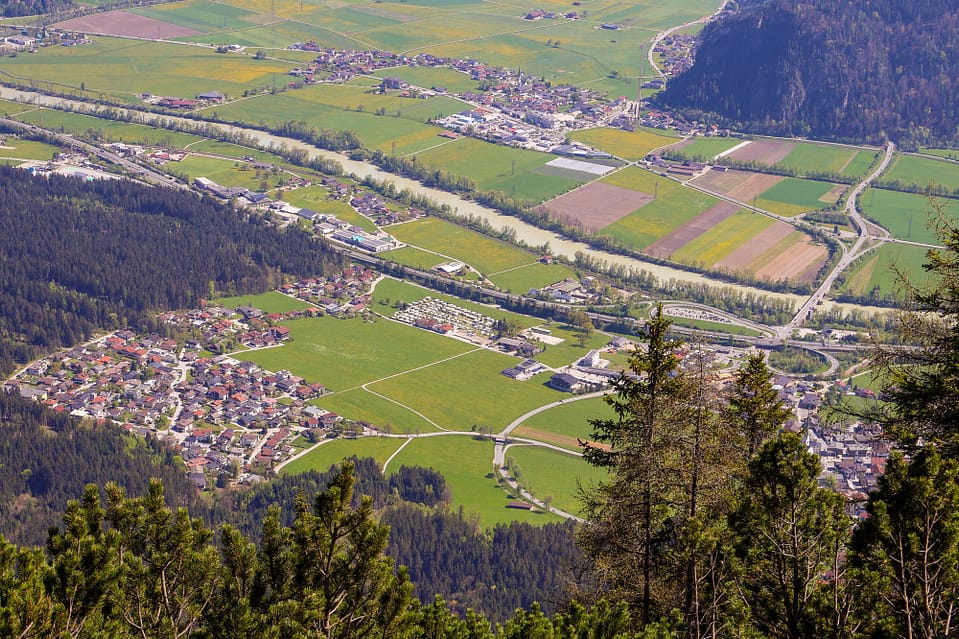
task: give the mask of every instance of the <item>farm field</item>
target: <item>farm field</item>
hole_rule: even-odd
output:
[[[851,177],[864,175],[874,160],[876,153],[875,149],[787,139],[769,138],[757,138],[728,154],[729,159],[744,162],[749,162],[794,169],[801,174],[820,172],[835,173]]]
[[[414,86],[428,89],[437,88],[443,88],[450,93],[460,93],[476,90],[478,86],[478,82],[470,78],[467,74],[448,68],[412,67],[403,67],[377,71],[374,75],[381,78],[390,77],[397,77]]]
[[[214,107],[219,117],[262,125],[274,126],[297,120],[304,121],[314,128],[353,131],[359,137],[364,147],[400,155],[422,151],[443,142],[438,136],[442,129],[423,123],[427,117],[455,112],[463,109],[461,104],[447,98],[433,98],[413,101],[396,97],[366,94],[364,87],[346,86],[311,87],[272,95],[265,95]],[[345,90],[336,97],[331,94],[341,89]],[[383,115],[376,115],[378,109],[384,109]],[[401,117],[394,117],[397,110],[401,112]],[[319,93],[324,90],[329,91],[325,96]],[[331,105],[323,100],[336,103]]]
[[[700,137],[696,137],[683,140],[672,145],[666,150],[676,152],[688,158],[704,161],[711,161],[719,154],[727,151],[744,142],[742,138],[716,137]]]
[[[515,293],[525,293],[532,288],[542,288],[556,282],[575,276],[574,270],[560,264],[544,264],[538,262],[487,276],[496,286],[503,290]]]
[[[55,146],[41,142],[9,137],[0,146],[0,158],[4,159],[23,160],[51,160],[55,154],[62,150]]]
[[[760,194],[756,200],[756,206],[780,215],[791,217],[805,212],[819,210],[831,205],[837,201],[840,194],[846,188],[832,183],[799,178],[785,177],[768,189]]]
[[[579,485],[590,486],[607,479],[608,475],[607,470],[590,466],[580,457],[541,447],[530,445],[512,445],[507,451],[507,458],[514,460],[514,465],[509,469],[512,475],[518,466],[520,483],[533,495],[541,501],[549,500],[552,506],[576,515],[581,514],[583,506],[579,498]]]
[[[959,150],[954,149],[920,148],[920,154],[932,155],[950,160],[959,161]]]
[[[389,232],[404,243],[437,253],[437,263],[448,260],[443,255],[466,263],[484,274],[494,273],[535,262],[537,256],[511,245],[435,217],[426,217],[414,221],[389,227]]]
[[[450,260],[446,258],[431,252],[414,247],[408,246],[402,248],[382,253],[379,257],[410,267],[421,270],[428,271],[437,265]]]
[[[894,237],[921,243],[938,244],[939,242],[934,231],[927,226],[931,221],[930,216],[929,199],[924,195],[870,188],[862,194],[858,203],[866,216],[875,221],[891,232]],[[946,206],[945,214],[954,220],[959,216],[959,200],[942,199]]]
[[[894,265],[909,275],[913,284],[919,284],[926,279],[922,266],[926,261],[926,248],[906,245],[886,244],[876,249],[856,264],[846,277],[840,290],[856,296],[872,296],[874,291],[881,298],[892,297],[898,295],[896,276],[891,267]]]
[[[630,247],[641,250],[720,202],[715,198],[682,186],[677,182],[635,167],[629,167],[602,179],[601,183],[624,187],[652,195],[657,195],[655,199],[636,211],[602,229],[602,233],[612,236]]]
[[[493,445],[491,441],[463,435],[444,435],[415,438],[394,458],[387,469],[388,474],[404,465],[430,467],[442,473],[450,490],[453,508],[463,507],[466,512],[476,514],[482,527],[490,527],[496,524],[517,521],[539,524],[560,521],[558,517],[539,512],[506,508],[507,504],[514,499],[500,487],[493,475]]]
[[[630,161],[642,159],[651,151],[664,145],[669,144],[675,140],[674,135],[668,135],[666,131],[661,133],[653,129],[642,128],[631,132],[609,128],[595,128],[574,132],[569,136],[574,140],[588,144],[598,149]]]
[[[339,414],[354,421],[366,421],[382,432],[414,434],[439,431],[434,425],[408,408],[361,388],[355,388],[345,392],[328,395],[310,401],[310,403]]]
[[[749,241],[774,223],[770,218],[740,208],[731,216],[718,222],[707,231],[687,242],[671,254],[671,259],[679,262],[711,267],[730,255],[744,243]]]
[[[0,116],[7,117],[11,117],[24,112],[33,110],[37,108],[34,105],[26,104],[14,101],[0,99]]]
[[[371,437],[363,437],[355,439],[340,439],[326,440],[315,446],[307,453],[301,457],[289,463],[280,470],[280,475],[292,475],[314,470],[325,473],[333,465],[355,455],[357,458],[373,457],[381,468],[386,461],[402,444],[405,440],[397,438]]]
[[[98,36],[92,43],[77,47],[42,47],[35,55],[4,59],[5,70],[16,77],[28,78],[63,89],[79,90],[82,84],[87,93],[101,92],[132,101],[137,94],[145,92],[160,95],[191,97],[203,92],[215,90],[227,95],[239,95],[248,89],[267,86],[274,74],[285,74],[289,69],[289,63],[266,60],[256,60],[251,56],[226,56],[209,49],[173,44],[131,40]]]
[[[525,198],[539,202],[576,187],[583,182],[556,176],[540,174],[535,171],[556,157],[549,154],[523,149],[499,146],[484,141],[464,137],[416,154],[416,160],[437,169],[444,169],[455,175],[470,177],[480,191],[497,190],[519,198]]]
[[[610,406],[600,397],[572,401],[568,400],[563,404],[534,415],[522,423],[512,434],[516,437],[522,437],[542,441],[575,451],[581,450],[577,440],[587,440],[592,432],[588,423],[588,419],[599,419],[614,418],[615,414]]]
[[[924,190],[930,182],[950,190],[959,189],[959,164],[945,160],[928,158],[915,155],[897,154],[893,162],[882,177],[882,181],[900,181],[905,185],[912,185]]]
[[[469,351],[471,347],[458,341],[394,322],[381,321],[371,324],[358,319],[342,320],[329,317],[293,320],[283,324],[290,327],[291,341],[279,347],[245,353],[243,358],[251,360],[270,370],[288,370],[312,382],[320,382],[333,391],[341,391]]]
[[[502,429],[513,419],[534,408],[561,399],[564,395],[545,386],[548,377],[544,374],[525,382],[515,381],[499,373],[519,362],[519,358],[486,350],[478,350],[447,361],[439,362],[439,357],[433,356],[437,364],[369,384],[368,389],[415,409],[444,428],[450,430],[470,431],[473,425],[490,427],[494,432]]]
[[[793,148],[777,165],[794,168],[805,174],[818,171],[841,174],[852,177],[864,175],[875,158],[876,150],[830,144],[809,142],[799,142]]]
[[[243,306],[249,306],[260,309],[267,313],[283,313],[296,310],[304,310],[313,306],[305,302],[274,291],[261,294],[216,298],[211,302],[228,309],[233,309]]]
[[[224,29],[242,29],[268,21],[270,16],[249,10],[207,0],[188,0],[184,2],[131,9],[132,13],[183,26],[203,32]]]
[[[204,139],[191,134],[156,128],[150,126],[104,119],[83,114],[60,111],[53,109],[37,109],[20,113],[13,118],[23,122],[37,125],[78,135],[93,135],[104,140],[176,148],[180,148]]]

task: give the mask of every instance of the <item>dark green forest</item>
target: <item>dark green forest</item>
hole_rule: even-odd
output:
[[[870,0],[851,2],[836,0],[771,0],[746,7],[706,26],[693,68],[671,81],[660,97],[664,105],[682,108],[690,117],[701,119],[711,113],[737,128],[771,133],[879,143],[890,138],[908,148],[921,144],[959,144],[956,123],[959,117],[959,7],[948,0]]]
[[[123,180],[101,180],[91,183],[55,175],[40,180],[21,170],[0,166],[0,226],[17,231],[0,234],[0,376],[52,349],[81,342],[98,330],[131,326],[145,330],[159,330],[153,323],[154,311],[195,306],[213,290],[220,294],[262,292],[278,286],[286,277],[316,276],[343,265],[341,260],[327,245],[294,227],[281,232],[267,219],[180,191],[153,188]]]

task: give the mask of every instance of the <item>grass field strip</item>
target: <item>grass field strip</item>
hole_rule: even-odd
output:
[[[425,415],[413,408],[394,399],[379,393],[368,388],[368,385],[382,380],[376,380],[362,385],[362,390],[403,408],[420,417],[425,421],[442,431],[447,432],[451,432],[450,430],[438,424]],[[406,371],[390,376],[393,377],[405,374],[412,371]],[[422,369],[440,362],[435,362],[419,368]]]

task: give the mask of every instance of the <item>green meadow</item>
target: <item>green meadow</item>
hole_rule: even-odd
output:
[[[437,431],[434,425],[410,408],[362,388],[355,388],[344,392],[325,396],[309,402],[328,410],[332,411],[356,421],[365,421],[384,432],[416,434]]]
[[[415,155],[417,160],[428,166],[449,171],[454,175],[467,176],[474,181],[480,191],[497,190],[516,197],[529,199],[539,202],[574,188],[584,181],[533,172],[556,157],[549,154],[523,149],[500,146],[476,139],[463,137]]]
[[[955,149],[945,149],[921,148],[920,153],[939,157],[955,161],[959,161],[959,150]]]
[[[290,69],[289,63],[266,60],[256,60],[251,56],[217,54],[212,49],[174,44],[97,36],[92,43],[79,47],[49,47],[39,49],[36,54],[4,59],[4,69],[13,76],[51,84],[61,89],[79,90],[82,86],[87,94],[104,93],[128,100],[135,100],[137,94],[145,92],[160,95],[191,97],[206,91],[216,90],[235,97],[248,88],[268,86],[274,74],[281,75]]]
[[[410,246],[409,246],[383,253],[379,256],[390,261],[417,269],[427,271],[439,264],[449,261],[447,258],[425,250]],[[395,227],[388,229],[391,232],[395,231]]]
[[[611,419],[615,417],[613,410],[602,397],[574,400],[568,399],[562,404],[532,416],[513,431],[512,435],[546,442],[575,451],[581,450],[577,440],[589,440],[592,430],[589,424],[589,419]]]
[[[129,12],[204,32],[222,29],[241,29],[267,21],[269,17],[252,11],[209,0],[187,0],[187,1],[149,7],[132,8]]]
[[[444,435],[416,438],[401,450],[387,468],[387,473],[397,470],[403,465],[429,467],[442,473],[450,490],[453,509],[463,507],[466,512],[478,515],[481,527],[491,527],[499,523],[518,521],[539,524],[560,521],[556,516],[543,513],[507,508],[508,503],[517,499],[502,489],[493,475],[493,442],[462,435]]]
[[[38,109],[20,113],[15,119],[47,128],[80,136],[90,136],[109,141],[172,148],[180,148],[204,139],[194,135],[138,124],[111,120],[78,113],[60,111],[53,109]]]
[[[309,452],[287,464],[280,470],[280,474],[289,475],[297,474],[313,470],[324,472],[328,471],[332,465],[338,464],[345,459],[355,456],[359,458],[372,457],[382,467],[386,461],[402,444],[405,440],[398,438],[372,437],[364,437],[355,439],[339,439],[325,440],[320,444],[313,447]]]
[[[582,503],[580,499],[580,485],[589,486],[608,479],[607,470],[590,466],[580,457],[533,445],[512,445],[507,452],[507,456],[516,462],[510,470],[513,474],[518,466],[520,471],[518,479],[523,486],[540,501],[550,500],[551,506],[576,515],[582,514]]]
[[[905,154],[897,154],[892,164],[882,176],[883,181],[894,180],[900,180],[906,185],[913,185],[924,190],[931,183],[944,187],[951,190],[959,188],[959,164],[950,161]]]
[[[524,383],[500,374],[503,369],[513,366],[521,360],[515,357],[486,350],[478,350],[458,357],[371,384],[368,389],[415,409],[445,429],[470,431],[473,425],[490,427],[494,432],[504,428],[511,421],[529,410],[562,398],[563,394],[544,386],[549,377],[542,374]]]
[[[877,189],[869,189],[859,198],[859,204],[866,216],[875,221],[891,232],[897,238],[923,243],[940,244],[935,232],[930,226],[932,222],[929,199],[924,195]],[[954,220],[959,216],[959,201],[944,198],[945,214]]]
[[[589,145],[618,157],[631,161],[640,160],[653,150],[675,141],[675,136],[659,132],[654,129],[641,128],[631,132],[610,128],[594,128],[574,132],[569,136],[575,140]]]
[[[33,110],[37,108],[36,106],[13,101],[0,99],[0,116],[7,117],[11,117],[24,112]]]
[[[603,182],[643,192],[651,195],[655,194],[657,198],[636,211],[604,228],[601,232],[619,240],[626,245],[635,249],[642,249],[663,237],[719,202],[718,199],[685,187],[675,181],[632,166],[601,179]]]
[[[163,168],[168,172],[185,175],[191,180],[200,177],[205,177],[223,186],[241,186],[252,190],[263,191],[276,188],[287,176],[280,172],[262,171],[255,170],[245,162],[190,154],[178,162],[170,162]]]
[[[862,148],[830,144],[810,142],[800,142],[776,165],[794,168],[803,173],[822,171],[846,175],[851,177],[864,175],[875,158],[876,151]]]
[[[217,298],[210,302],[228,309],[233,309],[243,306],[248,306],[262,310],[267,313],[283,313],[296,310],[304,310],[313,306],[305,302],[277,292],[273,291],[266,293],[251,295]]]
[[[903,272],[908,274],[912,283],[919,284],[926,279],[922,265],[927,261],[925,248],[916,246],[891,244],[884,244],[868,254],[865,258],[858,262],[846,278],[841,290],[854,295],[866,296],[877,290],[880,297],[886,297],[901,294],[893,266]]]
[[[517,293],[525,293],[532,288],[541,288],[570,277],[575,277],[575,273],[570,268],[560,264],[544,264],[537,262],[489,275],[489,279],[501,290]]]
[[[55,154],[61,152],[61,149],[52,145],[40,142],[9,137],[0,146],[0,158],[18,160],[52,160]]]
[[[760,208],[785,216],[793,216],[804,212],[820,210],[835,203],[835,200],[830,201],[829,193],[837,186],[831,183],[791,177],[787,177],[762,193],[756,200],[756,205]]]
[[[461,342],[408,326],[382,320],[370,324],[359,319],[343,320],[329,317],[293,320],[283,324],[290,327],[291,341],[279,347],[249,352],[243,356],[270,370],[288,370],[312,382],[319,382],[334,391],[346,390],[379,379],[467,352],[473,348]]]
[[[404,243],[458,260],[463,261],[484,274],[494,273],[537,261],[537,256],[504,242],[489,237],[435,217],[426,217],[415,221],[390,227],[390,232]],[[445,260],[439,256],[437,263]]]
[[[697,137],[675,149],[675,151],[685,157],[709,161],[719,154],[725,152],[745,141],[739,138],[719,137]]]
[[[305,208],[321,213],[334,216],[343,221],[360,227],[367,231],[374,232],[378,228],[371,220],[360,214],[349,205],[346,200],[328,199],[328,190],[320,185],[312,185],[288,191],[283,193],[283,200],[294,206]]]

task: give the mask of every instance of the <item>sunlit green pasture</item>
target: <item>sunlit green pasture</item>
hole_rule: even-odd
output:
[[[933,222],[929,199],[925,195],[907,193],[878,189],[869,189],[860,196],[859,203],[865,215],[883,226],[898,238],[918,242],[934,244],[940,243],[933,228],[929,225]],[[942,199],[945,214],[954,221],[959,215],[959,201],[948,199]]]
[[[609,128],[595,128],[575,132],[570,135],[573,139],[587,144],[618,157],[634,161],[644,158],[649,152],[657,148],[675,141],[675,137],[662,134],[652,129],[642,128],[631,132]]]
[[[892,266],[907,274],[915,285],[927,279],[921,266],[927,261],[925,248],[898,244],[885,244],[866,255],[866,257],[857,262],[847,276],[841,290],[860,296],[877,295],[881,298],[901,294],[897,276]]]
[[[530,288],[541,288],[570,277],[575,277],[574,271],[562,264],[544,264],[537,262],[490,275],[489,279],[500,289],[520,294],[526,293]]]
[[[568,399],[562,404],[532,416],[523,422],[512,434],[516,436],[542,441],[576,451],[581,450],[577,440],[589,440],[592,430],[588,420],[593,419],[610,419],[614,417],[613,409],[601,398],[589,398],[576,400]]]
[[[506,453],[515,463],[509,470],[514,474],[517,466],[520,471],[518,479],[532,495],[541,501],[549,500],[551,506],[573,514],[581,514],[583,505],[580,499],[580,485],[587,487],[608,478],[607,470],[588,465],[581,457],[533,445],[512,445]]]
[[[538,376],[525,382],[514,380],[502,375],[501,371],[521,361],[515,357],[486,350],[478,350],[468,354],[371,384],[367,388],[396,401],[413,408],[444,428],[451,430],[471,430],[472,425],[487,426],[497,432],[515,418],[536,407],[563,398],[562,394],[545,386],[548,377]]]
[[[211,49],[181,45],[97,36],[92,43],[79,47],[41,47],[36,54],[4,59],[4,70],[15,77],[50,83],[62,89],[80,90],[81,85],[88,94],[100,92],[130,99],[143,92],[189,98],[204,92],[216,90],[229,96],[236,96],[251,87],[268,85],[274,74],[283,74],[290,69],[289,63],[255,59],[251,56],[217,54]]]
[[[560,177],[532,172],[556,157],[551,155],[529,150],[500,146],[476,139],[463,137],[421,153],[417,153],[415,157],[425,165],[450,171],[454,175],[469,176],[480,191],[497,190],[518,198],[526,198],[539,202],[574,188],[583,182]]]
[[[51,160],[61,149],[55,146],[37,141],[14,138],[7,138],[0,146],[0,158],[6,159],[23,160]]]
[[[820,210],[835,203],[835,199],[830,197],[831,193],[837,185],[831,183],[790,177],[785,177],[770,188],[760,194],[756,201],[758,207],[781,215],[792,216],[805,212]]]
[[[724,137],[697,137],[686,143],[679,145],[675,149],[677,153],[689,158],[705,161],[709,161],[719,154],[729,150],[743,142],[744,139]]]
[[[416,438],[401,450],[387,468],[387,473],[397,470],[403,465],[429,467],[442,473],[450,490],[453,508],[463,507],[466,512],[478,515],[481,526],[490,527],[496,524],[517,521],[539,524],[560,521],[556,516],[543,513],[507,508],[507,504],[516,499],[500,487],[493,475],[493,444],[488,440],[481,440],[465,435],[447,435]]]
[[[538,256],[501,241],[493,239],[476,232],[435,217],[426,217],[415,221],[391,227],[390,233],[405,243],[462,261],[485,274],[497,272],[536,261]]]
[[[897,154],[892,164],[882,176],[882,180],[899,180],[906,185],[912,185],[924,190],[930,183],[952,190],[959,189],[959,164],[954,162],[906,154]]]
[[[434,68],[430,67],[398,67],[377,71],[374,75],[381,78],[390,77],[398,77],[412,85],[428,89],[437,88],[443,88],[452,93],[460,93],[468,91],[475,91],[479,85],[466,74],[449,68],[441,67]]]
[[[377,437],[363,437],[355,439],[339,439],[325,440],[319,445],[313,447],[309,452],[287,464],[280,470],[280,474],[289,475],[315,470],[321,472],[327,472],[331,466],[338,464],[344,460],[354,456],[358,458],[373,457],[381,467],[386,461],[403,443],[404,439]]]
[[[102,140],[174,148],[180,148],[203,139],[195,135],[138,124],[117,121],[76,113],[47,109],[39,109],[20,113],[15,119],[47,128],[80,136],[91,136]]]
[[[269,17],[253,11],[207,0],[189,0],[185,1],[131,9],[129,12],[200,31],[205,32],[223,29],[241,29],[267,21]]]
[[[776,165],[795,168],[804,174],[820,171],[853,176],[863,175],[873,160],[876,152],[871,150],[840,145],[810,142],[800,142]]]
[[[371,324],[358,319],[342,320],[330,317],[321,317],[288,321],[283,324],[290,327],[291,340],[282,346],[244,353],[244,358],[251,360],[270,370],[289,370],[311,382],[319,382],[334,391],[347,389],[469,351],[471,347],[461,342],[426,331],[397,323],[383,320]]]
[[[361,388],[355,388],[348,391],[325,396],[311,401],[311,403],[335,412],[349,419],[367,421],[380,431],[398,433],[423,433],[437,430],[435,426],[409,408]]]

